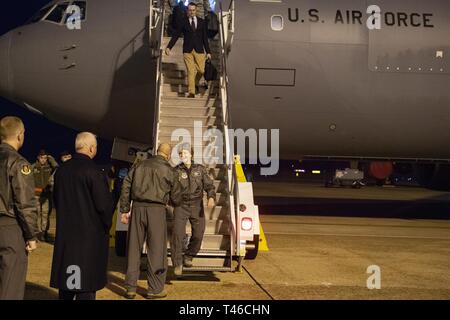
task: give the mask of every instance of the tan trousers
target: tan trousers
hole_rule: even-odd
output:
[[[206,54],[202,53],[198,53],[194,50],[190,53],[184,53],[183,55],[187,70],[188,76],[188,88],[189,94],[195,94],[195,87],[198,82],[205,72],[205,68]]]

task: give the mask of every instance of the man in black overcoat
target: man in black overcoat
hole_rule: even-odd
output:
[[[97,152],[97,140],[93,134],[85,132],[77,136],[75,146],[77,152],[72,159],[64,163],[55,173],[54,196],[56,211],[56,235],[50,283],[51,287],[59,289],[59,298],[65,300],[94,300],[97,291],[105,287],[107,280],[107,268],[109,244],[109,229],[111,228],[114,205],[112,197],[109,191],[106,175],[100,170],[92,160]]]

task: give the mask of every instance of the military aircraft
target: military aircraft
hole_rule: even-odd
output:
[[[429,175],[450,177],[446,163],[450,160],[450,3],[446,0],[375,0],[308,1],[304,0],[233,0],[233,36],[227,59],[227,74],[229,81],[229,104],[232,127],[245,129],[252,128],[280,129],[280,157],[286,159],[310,158],[384,160],[403,160],[416,163]],[[80,130],[91,130],[106,138],[120,138],[152,146],[155,103],[157,97],[156,78],[157,60],[154,55],[149,25],[149,0],[91,0],[77,1],[59,0],[50,2],[24,25],[5,34],[0,39],[0,95],[66,126]],[[72,4],[80,8],[81,28],[67,28],[71,18],[66,9]],[[216,12],[221,4],[225,11],[232,0],[217,1]]]

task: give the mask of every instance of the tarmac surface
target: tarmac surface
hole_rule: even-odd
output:
[[[256,260],[245,260],[243,273],[195,273],[176,279],[170,271],[167,283],[168,299],[202,300],[207,299],[222,300],[320,299],[450,299],[450,219],[444,214],[431,220],[427,215],[434,216],[425,206],[431,204],[445,213],[444,209],[450,200],[450,193],[408,188],[323,189],[319,186],[259,183],[255,185],[255,197],[272,205],[270,214],[265,214],[264,205],[260,206],[261,219],[270,251],[260,252]],[[27,283],[26,299],[57,299],[57,291],[49,287],[49,282],[53,245],[48,243],[40,243],[38,250],[30,256]],[[401,218],[376,216],[374,212],[367,217],[364,212],[339,215],[334,214],[338,209],[323,199],[345,200],[349,209],[355,202],[360,209],[372,210],[370,203],[357,201],[387,201],[392,204],[398,202],[408,207],[397,214]],[[109,269],[109,282],[106,288],[97,293],[97,299],[124,299],[124,275],[126,259],[116,256],[111,247]],[[381,273],[381,289],[368,290],[367,285],[367,268],[373,265],[379,266]],[[140,279],[137,299],[142,299],[146,292],[145,271]],[[303,199],[320,213],[311,216],[311,207],[300,206]],[[408,217],[408,212],[413,212],[412,217],[420,213],[420,219]],[[278,199],[290,198],[288,204]],[[53,214],[52,227],[56,226]],[[270,201],[274,196],[279,202]],[[289,214],[285,214],[284,209],[289,209]],[[419,210],[414,206],[419,202]]]

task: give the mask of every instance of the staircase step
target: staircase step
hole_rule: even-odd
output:
[[[184,84],[174,84],[166,83],[162,85],[163,93],[168,92],[181,92],[183,93],[188,91],[188,85]],[[204,92],[209,89],[212,88],[218,89],[219,87],[218,83],[216,83],[213,85],[208,87],[208,89],[207,90],[204,86],[200,86],[199,88],[200,92]]]
[[[215,220],[206,220],[205,233],[206,234],[212,234],[229,235],[229,224],[228,220],[221,220],[217,219]],[[186,233],[191,236],[191,226],[189,223],[187,224]]]
[[[219,272],[232,271],[230,257],[206,257],[198,256],[193,258],[193,267],[188,268],[183,266],[183,274],[190,272],[212,271]],[[171,259],[168,259],[168,266],[173,266]]]
[[[206,201],[204,202],[205,206],[204,212],[205,214],[205,219],[214,221],[219,220],[227,220],[229,219],[228,206],[223,206],[217,205],[213,208],[208,208],[206,205]]]
[[[163,77],[164,83],[163,81],[164,84],[177,85],[182,85],[186,86],[188,83],[187,76],[183,76],[179,75],[181,76],[165,76]],[[218,87],[219,83],[218,79],[213,81],[208,84],[209,85],[210,84],[214,86]]]
[[[184,62],[178,61],[180,62],[172,63],[163,63],[162,70],[164,75],[167,72],[174,72],[185,71],[186,69]]]
[[[163,70],[163,73],[164,77],[170,78],[181,79],[186,79],[187,75],[187,71],[185,70],[172,70],[168,69],[170,70]]]
[[[213,168],[207,168],[208,173],[216,180],[222,180],[220,181],[226,180],[227,176],[227,167],[223,165],[222,166]]]
[[[184,96],[163,96],[162,101],[161,108],[165,108],[165,106],[173,107],[186,108],[198,108],[217,107],[221,107],[221,101],[211,96],[208,100],[204,97],[197,96],[196,98],[188,98]]]
[[[210,250],[217,252],[222,251],[226,251],[230,250],[230,236],[228,235],[216,234],[205,234],[202,241],[201,250],[204,251],[212,251]],[[167,244],[169,248],[170,246],[170,237],[168,237]]]
[[[172,61],[167,61],[163,63],[162,67],[162,71],[164,75],[168,74],[172,75],[173,74],[180,74],[178,73],[183,72],[187,75],[186,68],[184,61],[180,60],[174,60]],[[213,61],[213,65],[218,69],[218,63]]]
[[[187,124],[181,126],[179,125],[174,125],[164,124],[164,126],[160,126],[159,134],[162,135],[171,135],[177,131],[175,130],[180,130],[182,129],[187,130],[193,139],[194,135],[194,124],[192,123],[185,123]],[[208,130],[212,130],[208,133],[211,135],[219,136],[223,136],[223,134],[221,130],[221,126],[216,126],[212,125],[210,126],[202,126],[201,128],[201,132],[204,136]]]
[[[187,124],[196,122],[200,122],[204,126],[222,126],[223,124],[221,118],[213,117],[215,116],[193,117],[187,116],[187,113],[181,113],[177,115],[166,115],[162,110],[161,112],[160,125],[162,126],[169,125],[183,127]]]
[[[188,94],[187,89],[185,92],[181,91],[182,92],[164,90],[162,94],[164,95],[164,98],[185,98],[191,100],[201,100],[205,101],[209,100],[213,100],[217,97],[210,95],[206,92],[197,93],[195,97],[196,98],[188,98]]]
[[[189,272],[230,272],[234,270],[231,266],[227,267],[207,267],[209,266],[201,267],[202,266],[199,267],[183,268],[183,274],[185,274]]]
[[[228,197],[226,193],[218,192],[217,194],[216,192],[216,197],[215,201],[216,205],[215,207],[211,209],[207,207],[207,198],[205,194],[203,201],[203,202],[205,209],[205,218],[208,219],[212,220],[221,219],[226,219],[229,213],[228,212]]]
[[[170,134],[161,134],[163,135],[159,135],[159,143],[168,143],[172,148],[180,146],[181,142],[191,144],[192,147],[200,147],[204,148],[201,150],[203,150],[207,147],[215,147],[215,143],[210,141],[202,141],[200,145],[195,141],[193,141],[193,136],[192,138],[187,136],[183,137],[176,137],[179,138],[184,138],[177,141],[172,141],[172,138]]]
[[[187,85],[188,82],[186,77],[182,76],[178,77],[170,77],[166,76],[164,77],[163,78],[163,82],[164,84],[179,85]]]
[[[178,106],[173,106],[161,105],[161,117],[178,116],[183,117],[184,115],[188,115],[191,117],[199,118],[204,117],[214,117],[216,118],[221,117],[222,112],[221,108],[211,107],[194,107],[184,106],[186,107]]]
[[[213,234],[215,235],[208,234],[205,234],[203,238],[201,249],[210,250],[229,250],[230,248],[230,236],[228,235]]]
[[[213,235],[217,234],[224,235],[229,235],[229,224],[228,220],[214,219],[216,220],[206,220],[205,230],[205,234]],[[167,221],[169,233],[169,238],[173,231],[173,220],[169,220]],[[186,228],[186,234],[191,235],[191,226],[189,222],[188,221]]]
[[[164,78],[172,79],[177,80],[183,79],[187,80],[187,72],[185,68],[181,69],[171,69],[170,66],[169,67],[163,70],[163,74]],[[213,80],[217,82],[220,80]]]
[[[200,250],[198,254],[196,254],[200,257],[226,257],[230,255],[229,251],[227,250]]]
[[[169,56],[166,55],[165,52],[163,54],[163,61],[164,63],[166,59],[173,59],[174,57],[182,59],[184,59],[183,45],[183,41],[182,39],[178,41],[177,42],[173,48],[172,48]],[[212,60],[220,58],[221,50],[219,46],[214,45],[210,45],[210,51],[212,56]],[[161,47],[164,51],[167,46],[167,45],[163,43]]]
[[[190,137],[184,137],[177,141],[172,141],[171,136],[169,135],[159,135],[159,143],[168,143],[172,148],[176,148],[180,147],[182,143],[188,143],[198,151],[199,148],[203,148],[201,152],[208,154],[207,152],[213,152],[215,155],[219,156],[226,153],[218,148],[223,148],[223,146],[219,145],[218,146],[216,141],[203,141],[201,145],[196,141],[191,140]],[[204,163],[205,166],[210,167],[224,164],[216,160],[214,163]],[[214,150],[210,149],[214,147]]]

